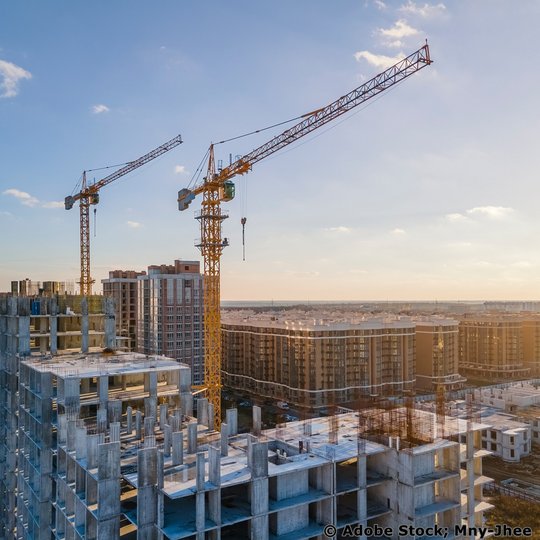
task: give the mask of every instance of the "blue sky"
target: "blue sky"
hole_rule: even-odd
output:
[[[0,11],[0,290],[8,290],[10,279],[76,279],[79,273],[78,207],[67,213],[58,203],[72,191],[83,170],[133,160],[181,132],[184,143],[161,158],[103,189],[97,212],[97,236],[92,238],[92,273],[99,282],[112,269],[145,269],[148,265],[200,257],[193,240],[199,236],[195,202],[187,212],[178,213],[175,193],[187,184],[210,143],[285,120],[327,104],[384,69],[395,58],[416,50],[428,37],[434,63],[342,123],[256,165],[251,173],[237,180],[237,198],[227,206],[231,217],[223,225],[231,244],[222,257],[222,298],[228,300],[495,299],[540,298],[540,215],[538,211],[539,121],[538,25],[540,2],[472,1],[425,2],[368,0],[247,2],[137,1],[107,2],[3,2]],[[275,134],[279,129],[216,147],[217,158],[246,153]],[[246,262],[242,261],[240,217],[246,215]]]

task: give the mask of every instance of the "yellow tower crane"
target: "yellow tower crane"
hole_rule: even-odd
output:
[[[249,172],[254,164],[260,161],[383,92],[431,63],[427,42],[424,46],[360,86],[326,106],[304,115],[301,121],[226,167],[216,172],[214,157],[214,145],[210,145],[207,173],[201,184],[191,189],[186,188],[178,191],[178,205],[180,211],[184,211],[198,194],[203,195],[201,212],[195,217],[200,221],[201,238],[199,246],[204,260],[204,343],[205,347],[204,366],[204,385],[209,401],[214,407],[216,429],[221,425],[221,354],[222,350],[220,320],[220,261],[223,249],[228,245],[228,240],[222,237],[222,221],[228,217],[221,209],[221,203],[229,201],[234,197],[234,184],[231,179],[236,176]]]
[[[99,190],[103,187],[165,153],[182,143],[181,135],[179,135],[141,157],[133,161],[129,162],[124,166],[106,177],[90,185],[87,185],[86,175],[87,171],[83,171],[81,188],[80,192],[74,195],[67,196],[65,199],[65,209],[70,210],[76,201],[80,200],[80,293],[83,297],[91,295],[93,281],[90,274],[90,206],[98,204],[99,200]]]

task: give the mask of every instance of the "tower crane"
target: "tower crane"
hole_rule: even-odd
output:
[[[136,169],[167,152],[182,143],[181,135],[178,135],[162,145],[139,158],[133,161],[129,162],[124,166],[106,177],[90,185],[87,184],[86,173],[88,171],[83,171],[82,178],[82,183],[80,192],[74,195],[67,196],[64,202],[66,210],[70,210],[76,201],[79,200],[80,210],[80,292],[82,296],[87,296],[91,294],[93,280],[91,279],[90,270],[90,206],[95,205],[99,203],[99,193],[100,189]]]
[[[370,80],[326,106],[304,115],[298,123],[247,154],[239,158],[228,166],[216,171],[214,156],[214,144],[210,145],[207,172],[202,182],[191,189],[185,188],[178,192],[178,205],[180,211],[186,210],[197,195],[202,194],[201,210],[196,217],[200,223],[201,238],[199,246],[204,260],[204,337],[205,341],[204,372],[204,384],[209,402],[213,404],[215,417],[214,425],[219,428],[221,421],[221,349],[220,306],[220,261],[223,249],[228,245],[228,240],[222,237],[222,222],[229,216],[221,210],[221,203],[234,199],[234,185],[232,178],[249,172],[254,164],[264,159],[388,89],[432,63],[427,42],[424,46],[379,74]]]

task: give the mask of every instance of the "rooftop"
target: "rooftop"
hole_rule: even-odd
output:
[[[22,363],[40,372],[52,372],[64,378],[69,377],[91,378],[106,375],[128,374],[142,373],[150,371],[171,371],[181,369],[190,369],[187,365],[181,364],[175,360],[162,356],[150,356],[138,353],[117,351],[110,353],[101,351],[100,352],[80,353],[69,353],[57,356],[49,356],[26,360]]]

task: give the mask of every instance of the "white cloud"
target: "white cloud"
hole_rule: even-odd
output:
[[[8,98],[16,96],[18,92],[19,81],[25,79],[31,79],[32,77],[31,73],[16,65],[10,62],[0,60],[0,76],[2,77],[2,81],[0,84],[0,97]]]
[[[357,61],[366,60],[370,64],[374,66],[379,68],[386,69],[392,66],[404,58],[405,55],[402,53],[392,57],[384,55],[380,55],[374,54],[368,51],[359,51],[354,54],[354,56]]]
[[[420,16],[424,18],[428,18],[439,15],[446,12],[446,7],[443,3],[433,4],[424,3],[423,5],[417,4],[410,0],[408,2],[400,7],[399,10],[400,11],[408,14]]]
[[[51,201],[49,202],[44,202],[42,205],[43,208],[64,208],[64,202],[62,201]]]
[[[495,219],[500,219],[506,217],[514,211],[514,209],[510,207],[494,206],[481,206],[479,207],[475,207],[468,210],[467,209],[467,213],[473,215],[480,215]]]
[[[12,217],[14,215],[10,212],[6,211],[0,211],[0,216],[8,217]]]
[[[445,216],[448,221],[455,222],[461,222],[468,221],[468,218],[464,215],[460,213],[450,213]]]
[[[187,174],[188,172],[185,167],[186,166],[180,165],[176,165],[174,169],[175,174]]]
[[[94,114],[98,114],[105,113],[110,111],[109,107],[103,104],[97,104],[92,106],[92,113]]]
[[[33,207],[39,204],[39,200],[28,193],[14,188],[7,189],[2,194],[12,196],[19,200],[23,205]]]
[[[385,10],[387,7],[385,3],[381,0],[374,0],[374,3],[376,7],[380,10]]]
[[[395,235],[402,235],[406,234],[406,231],[403,229],[400,228],[396,228],[392,230],[391,233]]]
[[[24,191],[19,190],[15,188],[11,188],[4,191],[3,194],[11,196],[19,200],[23,205],[31,207],[40,206],[44,208],[64,208],[64,203],[60,201],[41,201],[37,198]]]
[[[351,228],[343,226],[339,226],[335,227],[332,227],[324,229],[329,232],[345,233],[349,233],[351,232]]]
[[[132,228],[137,229],[135,228],[139,228],[143,225],[139,222],[133,221],[128,221],[126,222],[129,227]]]
[[[410,26],[404,19],[399,19],[391,28],[378,30],[379,34],[385,38],[388,38],[393,40],[413,36],[418,34],[420,32],[418,30]]]

